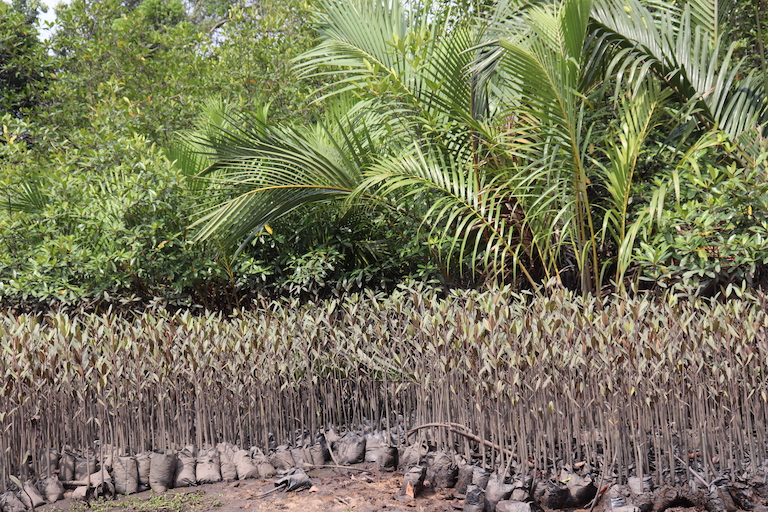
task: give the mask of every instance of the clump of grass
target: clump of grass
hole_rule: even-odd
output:
[[[98,499],[87,503],[75,503],[72,508],[73,512],[165,512],[195,512],[220,507],[221,503],[219,499],[208,496],[201,492],[191,493],[167,493],[154,495],[148,498],[142,498],[133,496],[118,500],[110,501]]]

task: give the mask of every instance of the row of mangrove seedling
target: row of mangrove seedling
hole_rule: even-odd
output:
[[[600,302],[557,292],[547,296],[461,291],[444,296],[430,290],[402,288],[387,296],[371,292],[307,304],[288,301],[264,302],[260,307],[233,315],[148,312],[129,317],[110,314],[86,315],[0,316],[0,489],[10,485],[11,475],[42,474],[36,455],[46,449],[92,449],[95,442],[116,447],[122,453],[175,450],[187,445],[214,446],[223,440],[242,446],[274,446],[334,426],[348,429],[365,424],[402,439],[403,430],[428,423],[463,426],[437,429],[429,441],[437,449],[475,457],[488,467],[514,464],[538,473],[585,462],[630,477],[652,476],[658,483],[687,479],[685,465],[708,481],[723,475],[737,476],[757,467],[766,459],[768,431],[768,319],[765,296],[722,303],[621,298]]]

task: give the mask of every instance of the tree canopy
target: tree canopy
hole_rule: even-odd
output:
[[[521,289],[560,285],[599,295],[607,291],[680,288],[730,295],[763,284],[768,253],[768,189],[765,184],[766,36],[754,2],[646,2],[642,0],[480,0],[409,2],[370,0],[266,0],[256,3],[94,0],[76,0],[57,8],[57,27],[47,44],[36,37],[36,5],[0,3],[0,100],[3,130],[0,140],[0,180],[4,206],[0,214],[0,300],[24,308],[57,303],[98,305],[159,300],[184,306],[237,307],[256,293],[315,295],[372,286],[386,288],[413,277],[450,287],[505,283]]]

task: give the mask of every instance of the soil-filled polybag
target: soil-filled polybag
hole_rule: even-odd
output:
[[[233,458],[235,451],[234,446],[228,443],[219,443],[217,446],[217,450],[219,454],[220,469],[222,480],[229,482],[235,481],[237,478],[237,471],[233,462]]]
[[[115,491],[114,486],[110,480],[103,480],[88,489],[87,495],[87,499],[103,498],[109,500],[116,498],[115,497]]]
[[[110,474],[105,470],[100,469],[89,475],[82,481],[84,482],[86,481],[90,483],[90,485],[95,486],[103,482],[108,482],[112,483],[112,479]]]
[[[288,470],[296,466],[296,464],[293,458],[290,448],[286,445],[281,445],[276,448],[274,453],[269,457],[269,461],[272,466],[279,470]]]
[[[196,474],[197,482],[201,484],[221,482],[222,478],[220,470],[219,452],[214,448],[206,450],[201,450],[197,457]]]
[[[424,457],[426,456],[428,449],[422,444],[414,444],[406,447],[400,459],[400,463],[404,469],[414,466],[419,465]]]
[[[254,464],[258,469],[260,479],[261,478],[270,478],[276,474],[276,470],[269,460],[258,447],[253,447],[251,450],[251,458]]]
[[[96,472],[97,466],[95,456],[86,455],[86,457],[76,456],[75,459],[75,464],[74,479],[78,481],[85,481],[88,477],[90,475]]]
[[[466,512],[484,512],[485,494],[484,490],[480,487],[473,484],[469,484],[466,491],[464,508],[462,509]]]
[[[50,448],[41,451],[39,460],[40,464],[40,475],[45,477],[57,474],[59,467],[60,454],[57,449]]]
[[[113,481],[116,493],[128,495],[138,492],[139,484],[139,479],[138,464],[136,458],[132,457],[114,457],[112,464],[112,473]]]
[[[71,496],[72,500],[85,500],[87,497],[88,492],[89,488],[88,486],[78,486],[73,492]]]
[[[458,476],[458,468],[454,462],[453,457],[443,452],[432,452],[427,455],[425,459],[427,471],[426,478],[435,488],[453,488],[456,484]]]
[[[289,492],[311,487],[312,484],[307,474],[300,468],[294,468],[276,480],[275,487],[285,486],[284,491]]]
[[[177,454],[175,481],[174,482],[174,487],[178,488],[196,485],[197,481],[196,472],[196,467],[197,461],[193,454],[193,449],[186,448]]]
[[[318,441],[309,449],[312,460],[311,461],[313,465],[319,466],[324,465],[331,461],[331,457],[326,443],[324,439],[322,441]]]
[[[470,464],[465,463],[458,466],[458,472],[457,481],[455,487],[456,492],[460,494],[464,494],[467,492],[467,488],[472,482],[473,475],[474,471],[474,467]]]
[[[415,466],[409,469],[408,469],[403,478],[403,485],[401,490],[401,494],[410,496],[411,498],[415,498],[421,491],[426,475],[426,468],[423,466]]]
[[[341,438],[332,427],[330,429],[320,434],[325,438],[326,442],[330,448],[335,448],[336,444]]]
[[[151,459],[149,481],[151,489],[157,493],[163,493],[173,486],[176,467],[176,454],[168,454],[152,453],[150,459]]]
[[[728,490],[725,486],[713,486],[707,494],[705,507],[710,511],[725,512],[735,512],[738,508]]]
[[[9,491],[0,495],[0,510],[3,510],[5,512],[24,512],[28,509],[23,502],[19,498],[15,493]]]
[[[68,451],[64,451],[61,455],[59,463],[59,476],[60,480],[65,481],[71,481],[75,479],[75,463],[76,457],[73,453]]]
[[[399,461],[399,452],[396,446],[387,446],[380,449],[380,452],[378,462],[378,467],[380,471],[387,472],[392,472],[397,469]]]
[[[510,500],[504,500],[499,502],[496,506],[495,512],[531,512],[532,510],[530,504],[525,502]]]
[[[64,498],[64,489],[63,485],[55,475],[53,475],[42,479],[39,483],[39,487],[43,496],[48,503],[54,503]]]
[[[247,450],[238,450],[234,455],[233,460],[236,470],[238,479],[241,480],[259,477],[259,472],[257,467],[253,463]]]
[[[559,509],[564,508],[567,501],[569,499],[570,493],[566,485],[559,482],[554,482],[550,480],[540,481],[536,484],[534,494],[534,500],[542,506],[552,509]]]
[[[150,483],[149,481],[151,465],[151,452],[144,452],[136,455],[136,459],[138,468],[139,482],[139,491],[141,491],[149,489]]]
[[[98,453],[98,458],[100,466],[107,470],[109,472],[111,472],[114,463],[114,459],[120,454],[113,446],[109,444],[104,444],[100,449]]]
[[[23,486],[23,490],[19,493],[19,497],[24,505],[29,509],[39,507],[45,505],[46,501],[32,480],[27,480]]]
[[[366,444],[364,460],[367,462],[378,462],[382,449],[388,445],[385,439],[385,435],[380,432],[378,433],[369,433],[365,435]]]
[[[472,484],[476,485],[484,490],[489,482],[490,475],[485,469],[475,466],[473,470]]]
[[[290,449],[291,455],[294,461],[296,467],[301,467],[307,465],[312,465],[311,457],[308,461],[307,458],[307,454],[304,448],[300,447],[301,448],[294,448]]]
[[[493,512],[498,502],[503,500],[507,500],[511,495],[514,488],[513,484],[506,484],[504,475],[495,473],[489,477],[485,490],[485,508],[486,512]]]
[[[566,505],[570,507],[582,507],[593,500],[597,492],[596,488],[591,477],[587,475],[585,476],[579,476],[575,474],[565,479],[561,478],[561,481],[565,482],[569,492],[569,496]]]
[[[337,448],[339,455],[339,464],[352,464],[364,462],[366,449],[366,439],[351,431],[346,433],[342,439],[336,443]]]

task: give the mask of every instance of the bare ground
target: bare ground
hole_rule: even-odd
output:
[[[395,473],[378,473],[372,469],[365,472],[323,468],[307,471],[313,483],[313,489],[287,493],[282,491],[261,497],[266,492],[274,489],[274,480],[246,480],[230,483],[207,484],[194,487],[169,490],[165,495],[157,495],[150,491],[127,496],[120,496],[116,501],[106,502],[95,501],[88,504],[70,498],[36,509],[47,512],[82,512],[89,509],[98,512],[240,512],[244,510],[252,511],[319,512],[439,512],[462,510],[464,501],[455,498],[451,489],[436,491],[427,490],[415,501],[405,504],[395,499],[402,483],[402,475]]]

